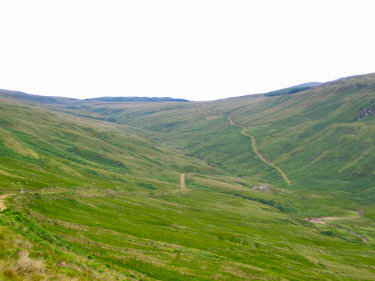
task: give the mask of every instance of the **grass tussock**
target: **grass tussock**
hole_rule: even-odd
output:
[[[28,252],[26,251],[22,251],[20,252],[19,253],[19,257],[17,261],[15,266],[15,270],[18,274],[22,275],[39,274],[43,274],[45,271],[45,266],[42,260],[38,260],[30,258]]]

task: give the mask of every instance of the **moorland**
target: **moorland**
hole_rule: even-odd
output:
[[[47,97],[0,89],[0,280],[375,280],[375,74],[345,78],[325,83],[310,83],[273,92],[205,102],[190,102],[186,100],[137,98],[102,98],[83,100],[59,97]]]

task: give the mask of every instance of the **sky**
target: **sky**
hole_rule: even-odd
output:
[[[42,95],[82,98],[105,96],[167,96],[192,100],[210,100],[265,92],[311,81],[328,81],[347,76],[375,72],[375,47],[373,5],[372,1],[320,0],[248,1],[210,1],[200,0],[146,1],[142,0],[132,1],[86,1],[82,0],[70,1],[25,1],[0,1],[1,15],[0,20],[0,88]]]

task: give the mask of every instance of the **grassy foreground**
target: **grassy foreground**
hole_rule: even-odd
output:
[[[224,185],[218,190],[213,189],[221,184],[210,179],[191,176],[188,182],[188,191],[175,190],[148,192],[129,192],[126,186],[119,190],[105,190],[92,188],[41,193],[30,193],[15,197],[13,203],[16,208],[4,211],[2,219],[18,232],[27,238],[42,242],[47,246],[69,251],[70,259],[63,257],[47,257],[55,260],[64,260],[69,270],[74,270],[79,260],[86,260],[88,269],[96,272],[100,265],[110,272],[116,272],[120,279],[169,280],[257,280],[305,280],[307,273],[310,280],[371,280],[374,276],[375,249],[370,235],[375,233],[368,224],[368,219],[363,218],[363,227],[356,222],[354,229],[368,236],[371,240],[369,245],[346,231],[326,225],[314,225],[300,218],[281,211],[270,205],[275,196],[260,196],[243,188]]]

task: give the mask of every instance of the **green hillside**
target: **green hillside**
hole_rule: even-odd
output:
[[[320,85],[323,83],[315,82],[308,82],[310,83],[305,83],[286,88],[273,91],[272,91],[265,94],[263,95],[269,97],[277,96],[294,94],[299,92],[307,90],[313,87],[315,87]]]
[[[375,280],[375,274],[375,180],[375,135],[375,74],[342,79],[284,95],[253,95],[209,102],[165,102],[85,100],[31,96],[10,91],[0,91],[0,222],[0,280]]]
[[[182,105],[144,104],[132,105],[119,103],[115,105],[97,104],[88,110],[109,117],[117,122],[127,124],[144,129],[143,133],[149,138],[182,149],[187,153],[230,172],[235,173],[276,183],[281,186],[284,184],[278,173],[260,161],[249,147],[249,138],[243,135],[239,127],[231,126],[228,117],[247,129],[247,133],[255,137],[260,151],[287,172],[295,188],[326,190],[347,192],[351,200],[354,196],[362,200],[374,200],[373,185],[375,173],[371,164],[375,162],[374,139],[374,113],[365,114],[375,108],[375,75],[371,75],[352,77],[328,83],[291,95],[271,97],[264,95],[255,95],[211,102],[190,103]]]

